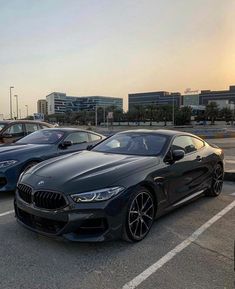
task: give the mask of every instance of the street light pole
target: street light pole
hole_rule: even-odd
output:
[[[18,120],[19,115],[18,112],[18,95],[14,95],[14,96],[16,99],[16,117]]]
[[[27,118],[28,116],[28,105],[25,105],[27,114]]]
[[[97,103],[95,106],[95,126],[97,127],[98,120],[97,119]]]
[[[14,87],[15,86],[10,86],[10,119],[12,119],[12,90]]]
[[[174,94],[173,97],[173,106],[172,117],[172,121],[173,127],[175,122],[174,119],[175,118],[174,111],[175,104],[174,99]]]
[[[235,107],[235,102],[231,101],[230,103],[232,104],[232,123],[231,121],[232,127],[234,125],[234,121]]]

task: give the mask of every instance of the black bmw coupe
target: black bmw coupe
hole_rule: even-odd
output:
[[[224,173],[223,168],[223,151],[219,148],[208,143],[196,136],[182,132],[163,130],[135,130],[118,133],[103,141],[88,151],[84,151],[52,159],[41,163],[32,168],[22,175],[18,183],[15,200],[15,210],[18,221],[31,230],[51,236],[61,236],[74,241],[99,241],[122,238],[133,242],[142,240],[149,232],[153,223],[154,219],[166,212],[183,204],[202,194],[215,197],[221,193]]]

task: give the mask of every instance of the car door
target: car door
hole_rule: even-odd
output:
[[[172,204],[184,198],[193,193],[199,189],[198,176],[201,175],[201,166],[200,161],[196,147],[191,136],[183,135],[179,136],[176,136],[173,141],[170,148],[169,153],[175,150],[184,150],[185,154],[184,158],[180,160],[173,163],[166,163],[166,167],[162,171],[162,175],[166,181],[167,187],[168,201]]]
[[[71,142],[71,145],[69,146],[64,146],[66,147],[61,146],[61,143],[58,147],[59,151],[59,154],[65,154],[74,152],[82,150],[85,150],[89,144],[89,137],[87,132],[82,132],[82,131],[80,132],[74,132],[69,134],[63,141],[64,142]]]
[[[23,124],[21,123],[16,123],[12,124],[3,132],[2,137],[4,143],[11,143],[16,141],[23,137],[24,137],[24,133]]]

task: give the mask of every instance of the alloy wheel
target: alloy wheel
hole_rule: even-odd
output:
[[[128,223],[129,231],[133,240],[141,240],[146,236],[150,229],[152,225],[154,218],[154,204],[152,195],[148,192],[139,192],[135,197],[132,202],[129,210],[128,219]]]
[[[218,165],[215,170],[214,172],[213,179],[213,189],[215,194],[218,195],[219,195],[222,189],[223,184],[223,180],[224,176],[223,169],[221,165]]]

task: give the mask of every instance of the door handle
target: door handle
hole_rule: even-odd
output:
[[[198,161],[202,161],[202,157],[201,156],[197,156],[196,159]]]

